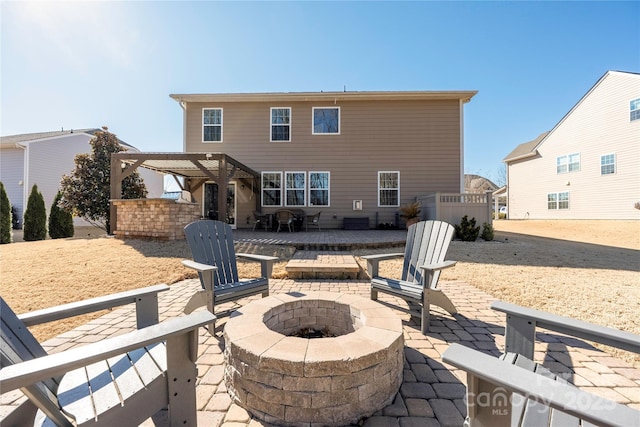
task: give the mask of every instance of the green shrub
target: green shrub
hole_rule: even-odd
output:
[[[476,221],[474,216],[470,221],[466,215],[461,218],[461,223],[454,225],[456,232],[457,237],[464,241],[475,241],[479,234],[480,226],[476,226]]]
[[[74,233],[73,219],[71,213],[59,207],[59,202],[62,197],[62,194],[59,190],[51,206],[48,225],[49,225],[49,236],[53,239],[73,237]]]
[[[494,238],[494,229],[492,225],[488,223],[483,223],[481,236],[483,240],[488,241],[492,241]]]
[[[33,185],[27,204],[27,207],[24,214],[24,224],[23,228],[24,232],[23,236],[25,241],[31,241],[44,240],[46,237],[46,211],[43,196],[38,190],[37,185]]]
[[[0,244],[11,243],[11,238],[12,214],[11,207],[9,199],[2,182],[0,182]]]

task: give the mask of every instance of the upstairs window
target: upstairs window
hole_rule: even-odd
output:
[[[313,115],[313,128],[312,135],[340,135],[340,107],[312,107]]]
[[[557,157],[557,174],[561,174],[563,173],[580,171],[580,153],[573,153],[575,154],[566,155]]]
[[[569,192],[561,192],[559,193],[548,193],[547,201],[549,210],[558,210],[569,209]]]
[[[640,98],[630,101],[630,121],[640,120]]]
[[[287,142],[291,141],[291,108],[287,107],[279,107],[277,108],[271,108],[271,142],[275,142],[280,141]]]
[[[262,206],[282,206],[282,172],[262,172]]]
[[[330,181],[329,172],[309,172],[309,206],[329,206],[329,187]]]
[[[378,174],[378,207],[395,207],[399,206],[399,171],[380,171]]]
[[[616,165],[615,154],[607,154],[601,156],[601,175],[615,174],[616,170]]]
[[[285,206],[305,206],[306,202],[306,172],[285,172]]]
[[[223,110],[220,108],[203,108],[203,121],[202,142],[222,142],[223,130]]]

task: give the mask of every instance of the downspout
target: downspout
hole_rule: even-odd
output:
[[[186,153],[187,151],[187,135],[186,131],[187,127],[186,125],[187,121],[187,102],[180,100],[179,103],[180,106],[183,110],[183,152]],[[174,174],[174,178],[179,184],[184,191],[185,187],[190,193],[193,200],[193,195],[191,192],[191,182],[185,178],[182,178],[182,182],[180,185],[180,181]]]
[[[464,166],[464,107],[465,101],[461,99],[459,102],[460,113],[460,167],[461,165],[460,172],[460,193],[464,193],[465,189]]]
[[[22,205],[20,214],[23,222],[24,220],[24,214],[26,207],[29,195],[29,158],[29,145],[17,142],[16,145],[17,148],[21,148],[24,150],[23,161],[23,194]]]
[[[180,101],[179,104],[180,106],[183,110],[183,152],[187,153],[187,145],[186,130],[187,110],[187,103],[184,101]]]

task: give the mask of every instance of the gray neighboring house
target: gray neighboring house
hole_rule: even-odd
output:
[[[640,211],[637,206],[640,201],[640,73],[608,71],[595,84],[555,126],[551,131],[543,133],[533,140],[519,145],[503,160],[507,166],[508,219],[640,219]]]
[[[401,205],[415,200],[416,196],[437,192],[461,193],[464,188],[464,106],[478,92],[472,91],[387,91],[381,92],[313,92],[214,94],[171,94],[183,109],[184,153],[224,153],[257,172],[260,177],[257,186],[231,181],[228,190],[230,212],[226,216],[237,219],[237,227],[249,227],[253,219],[253,212],[273,213],[280,209],[301,209],[308,214],[322,213],[321,222],[323,228],[342,228],[345,218],[368,219],[369,228],[381,223],[394,223]],[[202,207],[202,215],[216,208],[217,183],[207,183],[192,195]]]
[[[90,129],[68,130],[5,136],[0,137],[0,180],[4,185],[11,203],[15,206],[22,222],[24,212],[32,186],[36,183],[43,196],[48,216],[51,205],[59,189],[59,185],[62,175],[70,173],[75,167],[74,159],[77,154],[92,152],[89,142],[96,132],[102,129]],[[149,192],[148,197],[161,197],[163,190],[163,176],[153,171],[142,169],[139,171]],[[120,144],[128,151],[139,152],[136,148],[120,140]],[[74,218],[74,225],[79,226],[91,225],[79,218]]]

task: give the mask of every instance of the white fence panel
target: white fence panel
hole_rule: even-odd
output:
[[[469,219],[475,218],[478,225],[485,223],[492,224],[492,208],[491,204],[492,200],[491,193],[432,193],[416,197],[416,201],[420,202],[422,207],[422,220],[438,220],[445,221],[452,224],[459,224],[463,216],[467,215]]]

